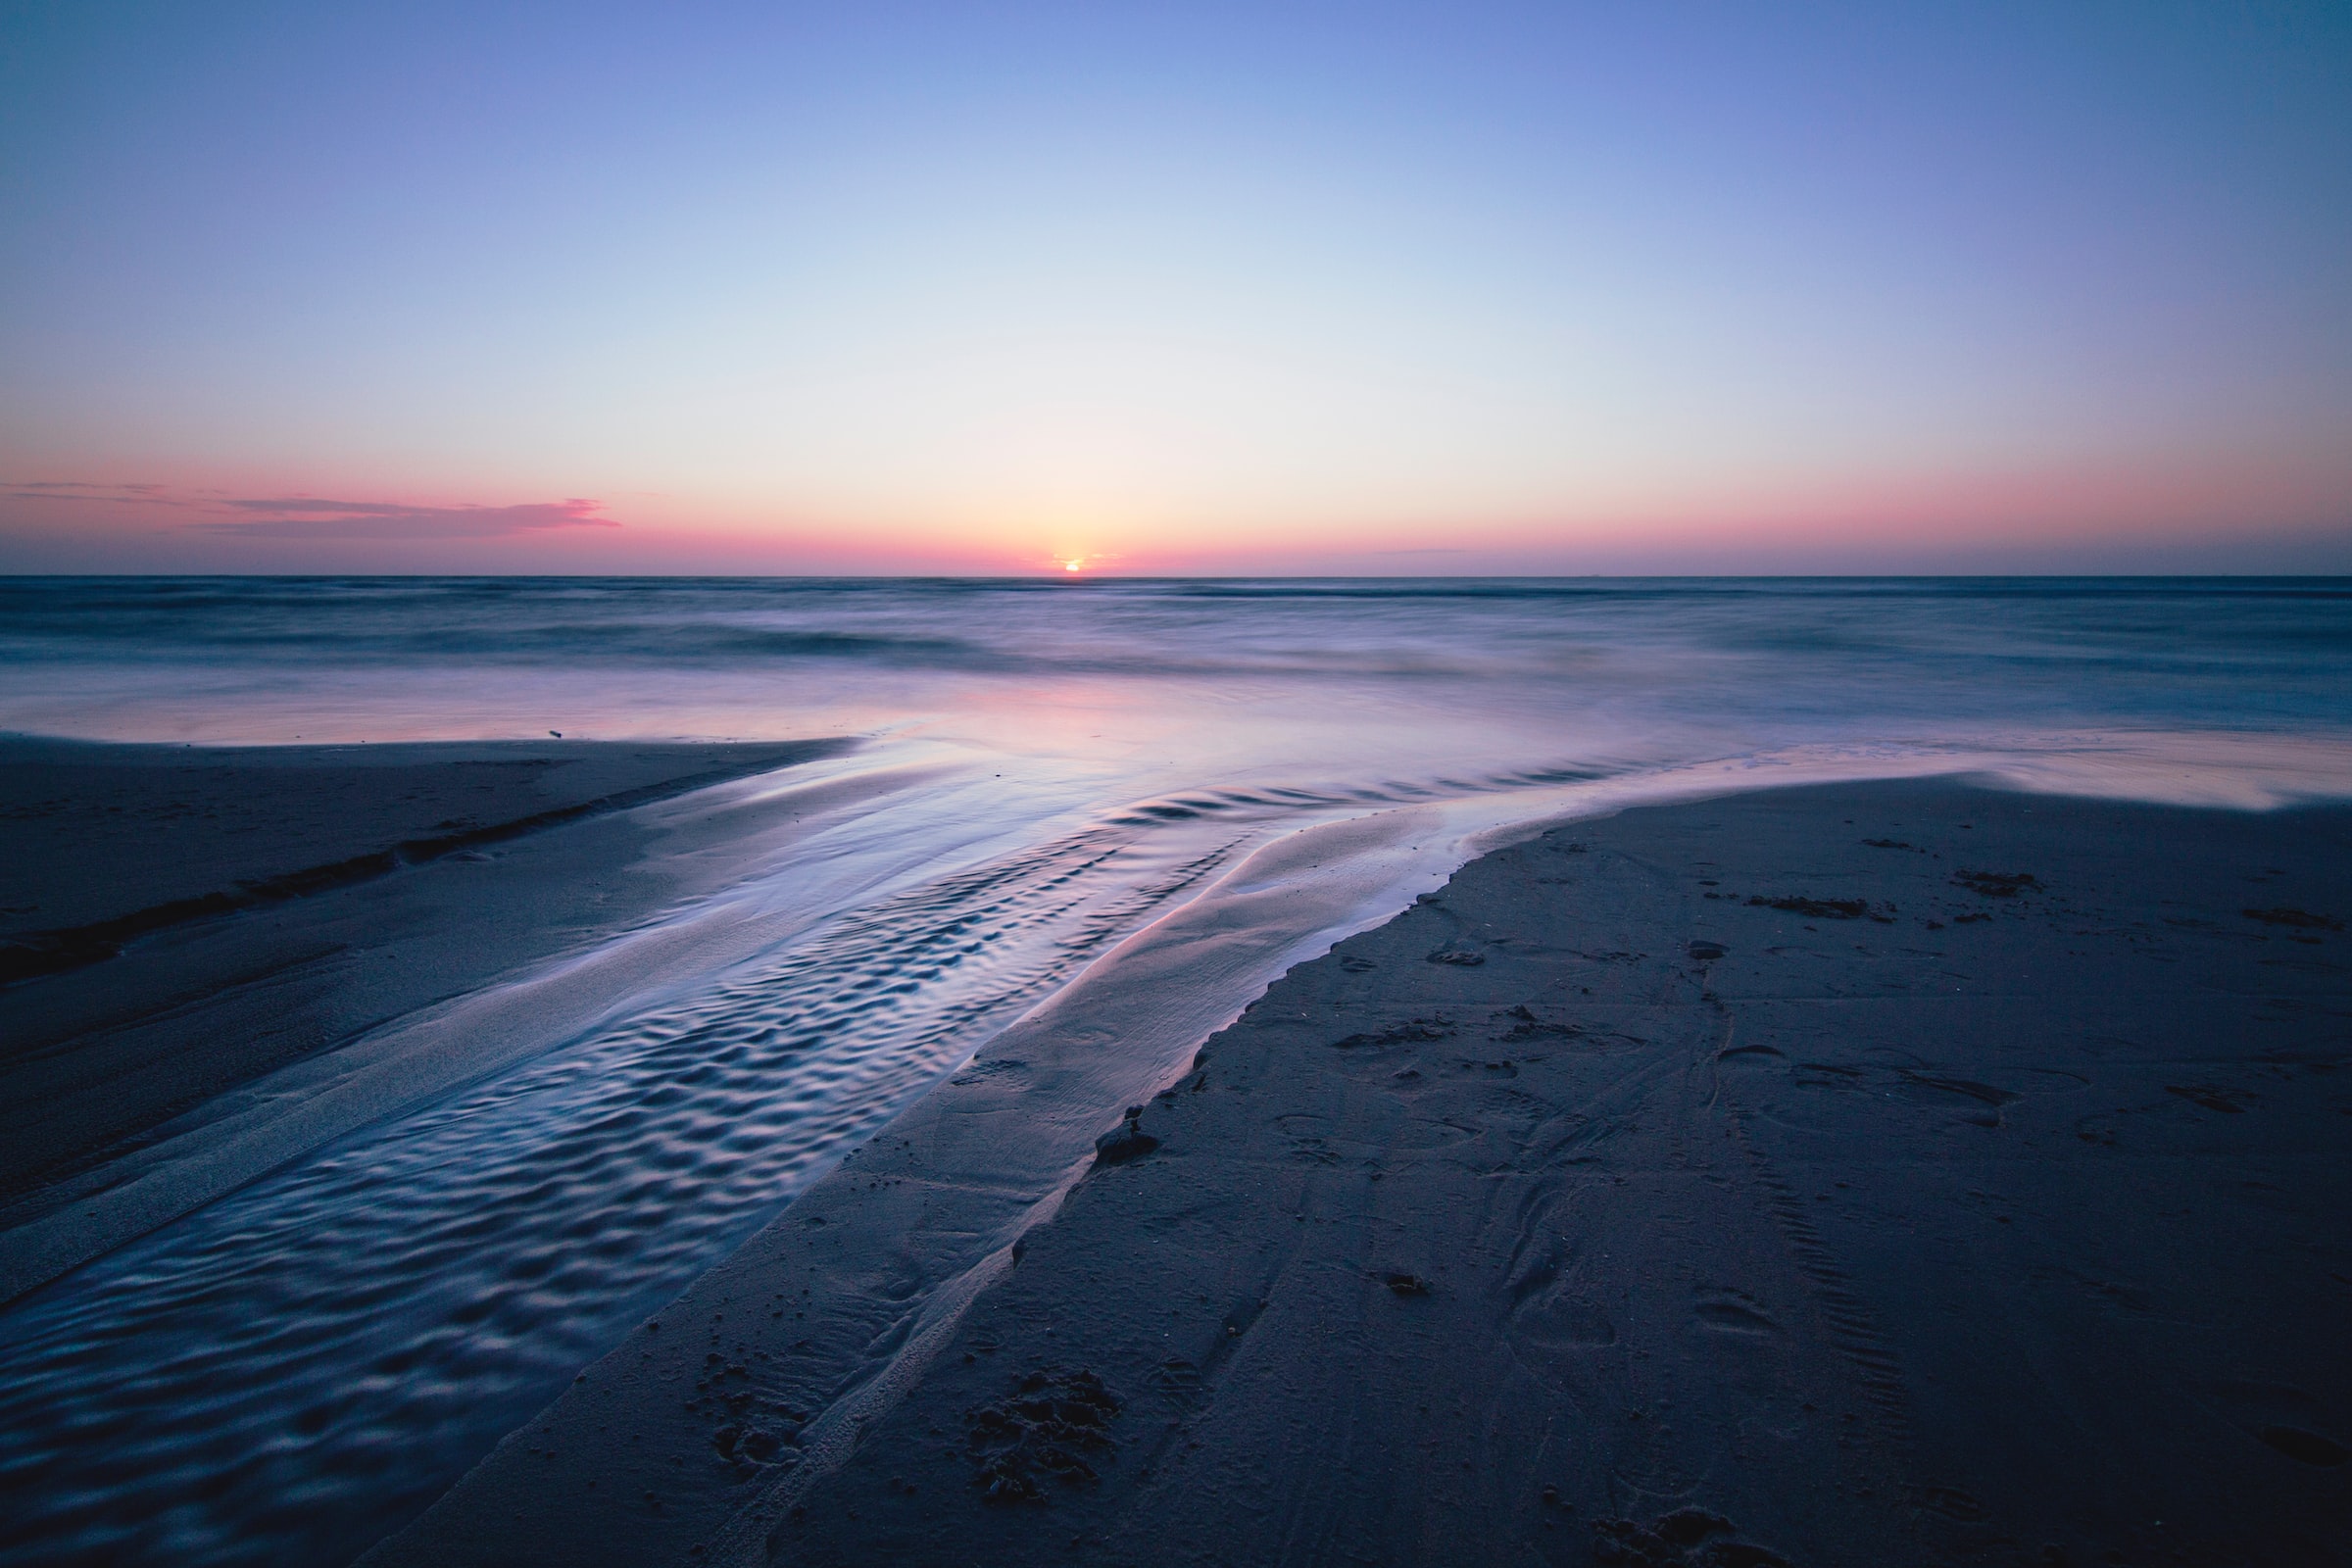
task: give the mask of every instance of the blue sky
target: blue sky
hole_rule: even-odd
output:
[[[2307,5],[1675,5],[7,6],[1,76],[0,569],[1029,569],[1072,558],[1114,570],[1383,569],[1403,559],[1483,570],[2352,565],[2352,7]]]

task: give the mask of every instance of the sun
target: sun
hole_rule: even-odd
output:
[[[1070,558],[1062,561],[1061,564],[1064,572],[1075,573],[1080,572],[1083,568],[1085,562],[1084,558]]]

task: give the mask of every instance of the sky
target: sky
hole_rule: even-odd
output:
[[[1446,573],[2352,570],[2352,5],[2132,0],[1546,3],[0,3],[0,571]]]

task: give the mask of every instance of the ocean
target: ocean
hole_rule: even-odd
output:
[[[1962,773],[2042,790],[2252,809],[2352,795],[2352,579],[1902,579],[1072,581],[40,578],[0,581],[0,731],[147,742],[351,745],[429,739],[858,738],[848,754],[659,808],[679,814],[786,796],[808,806],[790,835],[746,836],[718,889],[660,922],[708,934],[617,1004],[545,1049],[416,1100],[0,1310],[0,1486],[12,1498],[5,1561],[342,1562],[416,1513],[610,1347],[1008,1024],[1078,981],[1116,983],[1123,946],[1194,901],[1220,898],[1272,934],[1167,1007],[1163,1038],[1108,1042],[1103,1105],[1039,1110],[1107,1115],[1289,964],[1395,912],[1476,852],[1543,822],[1646,802],[1811,780]],[[1259,908],[1244,896],[1279,879],[1289,896]]]

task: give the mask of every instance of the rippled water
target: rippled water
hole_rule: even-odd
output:
[[[1419,802],[1479,801],[1478,822],[1560,808],[1591,778],[1625,800],[1712,763],[1716,779],[1914,771],[1991,759],[2024,783],[2242,804],[2352,792],[2352,585],[2338,582],[1115,583],[1088,584],[50,580],[0,584],[0,728],[142,739],[345,740],[528,734],[871,737],[839,770],[906,777],[786,852],[746,844],[741,881],[716,897],[757,939],[714,973],[666,972],[636,1006],[499,1074],[344,1138],[0,1311],[0,1484],[8,1491],[7,1561],[341,1562],[411,1515],[618,1337],[1009,1020],[1267,840],[1304,824]],[[1409,895],[1392,876],[1334,921],[1368,920]]]

